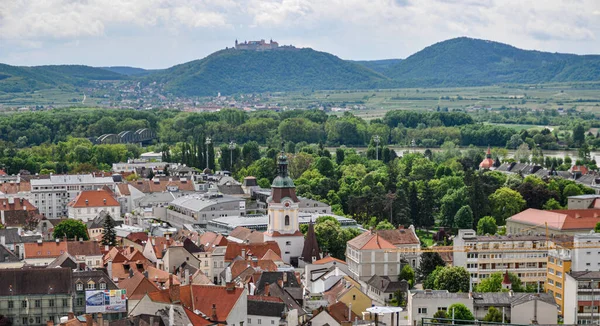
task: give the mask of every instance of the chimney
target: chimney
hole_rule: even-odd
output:
[[[85,316],[86,322],[86,326],[93,326],[93,322],[92,315],[90,314],[86,314]]]
[[[97,316],[97,325],[100,326],[104,326],[103,314],[102,313],[98,313]]]
[[[191,284],[191,276],[189,272],[189,269],[185,269],[184,274],[184,278],[185,282],[189,282],[186,284]]]
[[[218,321],[216,306],[216,304],[213,304],[212,307],[211,321],[216,322]]]
[[[169,294],[172,302],[175,303],[179,303],[180,301],[180,285],[178,284],[174,284],[173,282],[172,273],[169,278],[170,283],[169,286]]]
[[[265,296],[270,296],[269,289],[270,291],[270,285],[267,281],[265,284],[264,290],[265,294]]]
[[[246,250],[244,248],[242,249],[241,250],[241,256],[244,260],[246,255]]]

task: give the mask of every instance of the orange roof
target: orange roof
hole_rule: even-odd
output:
[[[600,210],[596,209],[559,210],[540,210],[531,208],[510,217],[507,221],[512,221],[527,224],[534,226],[544,226],[547,222],[548,228],[558,230],[592,230],[599,221],[600,223]]]
[[[571,172],[581,172],[581,174],[587,174],[589,171],[587,167],[583,165],[575,165],[571,168]]]
[[[24,259],[43,258],[55,258],[61,255],[67,251],[67,242],[63,241],[47,241],[49,242],[35,243],[24,243]]]
[[[191,310],[184,307],[184,310],[188,318],[192,323],[192,325],[199,326],[201,326],[216,325],[212,322],[211,322],[199,315],[197,315],[192,311]]]
[[[0,211],[21,211],[25,210],[29,212],[36,212],[38,209],[26,199],[20,198],[14,198],[10,200],[7,198],[0,198]]]
[[[270,248],[261,259],[262,260],[270,260],[274,262],[277,261],[282,261],[282,258],[272,250]]]
[[[141,272],[134,273],[133,277],[126,278],[117,283],[120,289],[125,289],[129,300],[138,300],[142,298],[146,293],[150,293],[159,290],[157,286],[152,282],[144,277],[144,276]]]
[[[225,321],[244,291],[242,288],[235,288],[228,290],[223,286],[199,285],[191,285],[192,289],[192,302],[193,310],[198,309],[206,315],[211,317],[213,304],[215,305],[217,317],[218,321]]]
[[[240,226],[239,226],[230,232],[229,236],[244,241],[248,240],[247,241],[251,243],[257,243],[264,242],[264,233],[259,231],[253,230]]]
[[[257,271],[270,271],[272,272],[277,271],[277,265],[271,260],[260,260],[256,261],[244,260],[237,260],[232,263],[231,268],[232,278],[235,278],[248,268],[252,268]]]
[[[198,241],[198,244],[203,246],[206,251],[210,252],[212,251],[214,247],[221,246],[227,246],[228,242],[228,240],[220,234],[219,234],[212,232],[206,232],[202,234],[201,234]]]
[[[328,256],[313,262],[313,264],[318,264],[316,265],[322,264],[326,264],[332,262],[340,263],[345,265],[347,264],[346,262],[336,258],[329,256]]]
[[[485,158],[479,165],[480,168],[485,169],[490,169],[494,164],[494,160],[491,158]]]
[[[405,229],[401,227],[393,230],[379,230],[375,231],[379,236],[395,246],[405,245],[416,244],[420,245],[420,241],[414,232],[410,229]]]
[[[83,191],[72,201],[67,206],[78,208],[83,207],[111,207],[115,206],[120,207],[119,203],[108,191],[101,189],[96,190],[87,190]]]
[[[151,180],[144,179],[135,181],[127,183],[140,191],[144,193],[163,192],[167,191],[167,186],[177,186],[179,191],[195,191],[193,183],[189,178],[184,181],[177,177],[156,177]]]
[[[389,249],[395,249],[396,247],[381,237],[375,232],[368,231],[359,235],[352,240],[348,241],[348,245],[350,245],[358,249],[366,250]]]
[[[275,253],[280,256],[281,255],[281,251],[277,242],[273,241],[269,241],[262,243],[253,243],[243,244],[231,242],[227,245],[227,247],[224,259],[228,262],[231,261],[237,257],[242,255],[242,250],[245,250],[246,257],[250,255],[257,257],[262,257],[266,254],[268,250],[272,250]]]
[[[149,237],[147,241],[151,243],[152,246],[156,256],[158,259],[162,259],[164,250],[174,244],[174,242],[171,238],[167,239],[166,237],[154,236],[153,237]]]
[[[345,322],[357,320],[362,320],[362,317],[357,315],[353,312],[351,312],[349,317],[348,313],[350,309],[345,303],[341,302],[337,302],[337,303],[330,305],[327,309],[332,318],[333,318],[340,323]]]

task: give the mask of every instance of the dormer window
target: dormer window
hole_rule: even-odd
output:
[[[79,291],[83,291],[83,283],[77,283],[76,286],[76,290]]]
[[[102,282],[100,284],[99,282],[99,287],[101,290],[105,290],[106,288],[106,283]]]
[[[95,290],[95,283],[92,281],[91,281],[87,283],[87,290]]]

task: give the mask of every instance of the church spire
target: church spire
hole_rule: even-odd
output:
[[[302,258],[306,263],[311,264],[315,261],[320,259],[320,251],[316,237],[314,229],[314,225],[311,218],[304,243],[302,254]]]

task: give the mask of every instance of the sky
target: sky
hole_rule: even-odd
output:
[[[94,66],[132,66],[146,68],[164,68],[204,57],[220,49],[233,46],[235,41],[273,39],[282,44],[310,48],[331,53],[344,59],[361,60],[404,58],[432,44],[455,37],[465,36],[502,42],[526,49],[583,54],[600,54],[600,0],[127,0],[0,0],[0,63],[28,66],[50,64],[82,64]]]

